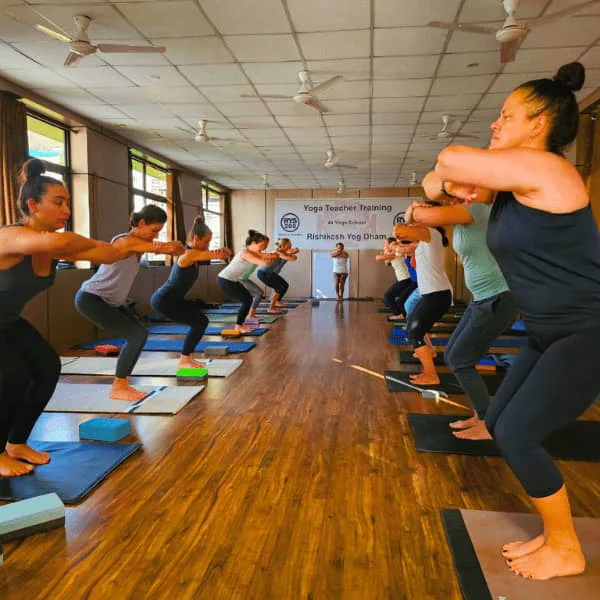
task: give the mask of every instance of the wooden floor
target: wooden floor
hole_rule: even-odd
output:
[[[322,302],[318,308],[305,303],[272,325],[269,333],[257,339],[257,348],[244,355],[244,366],[228,379],[210,379],[206,390],[175,417],[132,416],[133,441],[143,442],[143,450],[128,460],[79,506],[68,508],[66,528],[5,545],[5,563],[0,569],[1,600],[159,599],[276,600],[384,600],[459,600],[461,596],[440,518],[442,507],[530,512],[531,508],[503,459],[416,453],[405,415],[408,411],[456,413],[456,407],[433,404],[411,394],[389,393],[380,378],[356,367],[379,373],[397,365],[396,349],[385,342],[390,327],[372,302]],[[574,515],[600,517],[600,464],[564,462],[560,466],[570,490]],[[33,434],[36,439],[77,440],[77,424],[90,415],[43,414]],[[595,407],[585,417],[600,420],[600,409]]]

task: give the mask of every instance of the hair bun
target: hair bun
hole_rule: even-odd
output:
[[[562,84],[570,90],[574,92],[579,90],[582,88],[585,81],[585,68],[580,62],[571,62],[560,67],[553,80]]]
[[[248,232],[248,236],[254,236],[258,233],[257,231],[253,229],[249,229]]]
[[[46,167],[43,161],[36,158],[34,158],[27,161],[23,166],[23,171],[27,179],[32,179],[40,176],[46,171]]]
[[[194,225],[197,223],[203,223],[205,222],[204,215],[197,215],[194,219],[193,223]]]

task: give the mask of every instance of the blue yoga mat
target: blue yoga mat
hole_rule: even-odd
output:
[[[256,346],[255,342],[210,342],[202,341],[197,344],[194,350],[196,352],[202,352],[206,347],[225,346],[229,348],[230,353],[239,353],[246,352]],[[159,340],[148,339],[143,348],[144,351],[165,351],[182,352],[184,339],[165,340],[157,339]],[[95,345],[104,344],[109,344],[121,347],[125,344],[125,340],[121,338],[107,338],[80,345],[79,348],[86,349],[93,349]]]
[[[239,303],[222,303],[219,308],[226,309],[236,309],[236,311],[239,309],[240,305]],[[286,303],[285,309],[293,309],[298,307],[300,305],[297,303]],[[267,303],[261,303],[259,306],[259,310],[264,310],[270,305]]]
[[[520,337],[522,338],[498,338],[490,344],[490,347],[494,347],[515,348],[523,346],[526,342],[526,338]],[[394,328],[388,340],[389,343],[393,345],[407,345],[406,329]],[[431,339],[433,346],[446,346],[450,338],[432,336]]]
[[[83,498],[126,459],[140,448],[142,444],[122,444],[83,442],[53,442],[31,441],[30,445],[37,450],[51,453],[51,462],[46,465],[37,466],[32,473],[19,477],[0,479],[0,500],[21,500],[53,492],[57,494],[65,504],[75,504]]]
[[[179,335],[179,334],[186,335],[191,327],[184,325],[156,325],[148,328],[149,333],[152,334]],[[220,335],[220,332],[224,329],[228,329],[225,327],[208,327],[205,332],[206,335]],[[265,328],[255,328],[252,332],[243,334],[245,336],[260,336],[266,333],[269,329]]]

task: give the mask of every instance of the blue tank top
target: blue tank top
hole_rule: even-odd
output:
[[[262,273],[275,274],[279,274],[285,265],[287,261],[282,258],[278,258],[265,266],[263,266],[258,269],[258,272]]]
[[[8,269],[0,269],[0,329],[6,328],[18,319],[27,303],[38,294],[53,285],[55,279],[57,260],[52,261],[50,272],[48,276],[37,276],[33,270],[32,259],[31,255],[25,255],[22,261]],[[23,226],[21,225],[8,225],[12,226]]]
[[[199,268],[198,262],[184,268],[180,267],[178,261],[173,264],[167,281],[154,292],[154,296],[169,297],[176,299],[183,299],[191,289],[198,278]]]
[[[511,192],[499,192],[490,215],[487,237],[488,245],[500,266],[526,325],[527,332],[561,336],[593,328],[600,327],[600,235],[589,206],[571,213],[556,214],[528,207],[518,202]]]
[[[404,260],[406,266],[408,270],[409,276],[412,281],[416,283],[417,281],[417,274],[416,270],[411,264],[411,257],[406,257]]]

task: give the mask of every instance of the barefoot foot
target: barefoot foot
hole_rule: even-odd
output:
[[[473,417],[467,419],[454,421],[449,423],[450,428],[455,429],[465,429],[473,427],[478,424],[479,420],[478,416],[474,415]]]
[[[178,365],[178,369],[187,368],[206,368],[206,364],[202,362],[194,360],[191,356],[181,356]]]
[[[545,580],[555,577],[581,574],[585,569],[585,558],[578,544],[565,546],[552,546],[548,543],[544,543],[539,549],[516,559],[507,559],[507,564],[514,573],[528,579],[539,580]]]
[[[0,456],[0,477],[13,477],[25,475],[33,471],[35,467],[31,464],[12,458],[6,453],[2,453]]]
[[[6,443],[6,453],[11,459],[22,460],[34,465],[41,465],[49,463],[51,459],[48,453],[37,451],[25,444],[16,444]]]
[[[440,382],[439,377],[435,374],[420,373],[415,375],[410,375],[410,382],[418,385],[439,385]]]
[[[503,545],[501,552],[504,558],[512,560],[531,553],[537,550],[543,546],[545,542],[545,534],[541,534],[527,541],[517,541]]]
[[[126,387],[119,385],[120,386],[113,385],[110,395],[110,399],[128,401],[133,402],[138,401],[146,397],[148,394],[145,392],[140,391],[131,386],[127,385]]]
[[[247,326],[241,325],[236,325],[235,329],[241,333],[242,334],[247,334],[252,332],[253,330],[253,328]]]
[[[459,430],[453,432],[454,437],[461,439],[472,440],[489,440],[493,438],[489,433],[487,429],[484,421],[479,421],[475,426],[468,428]]]

